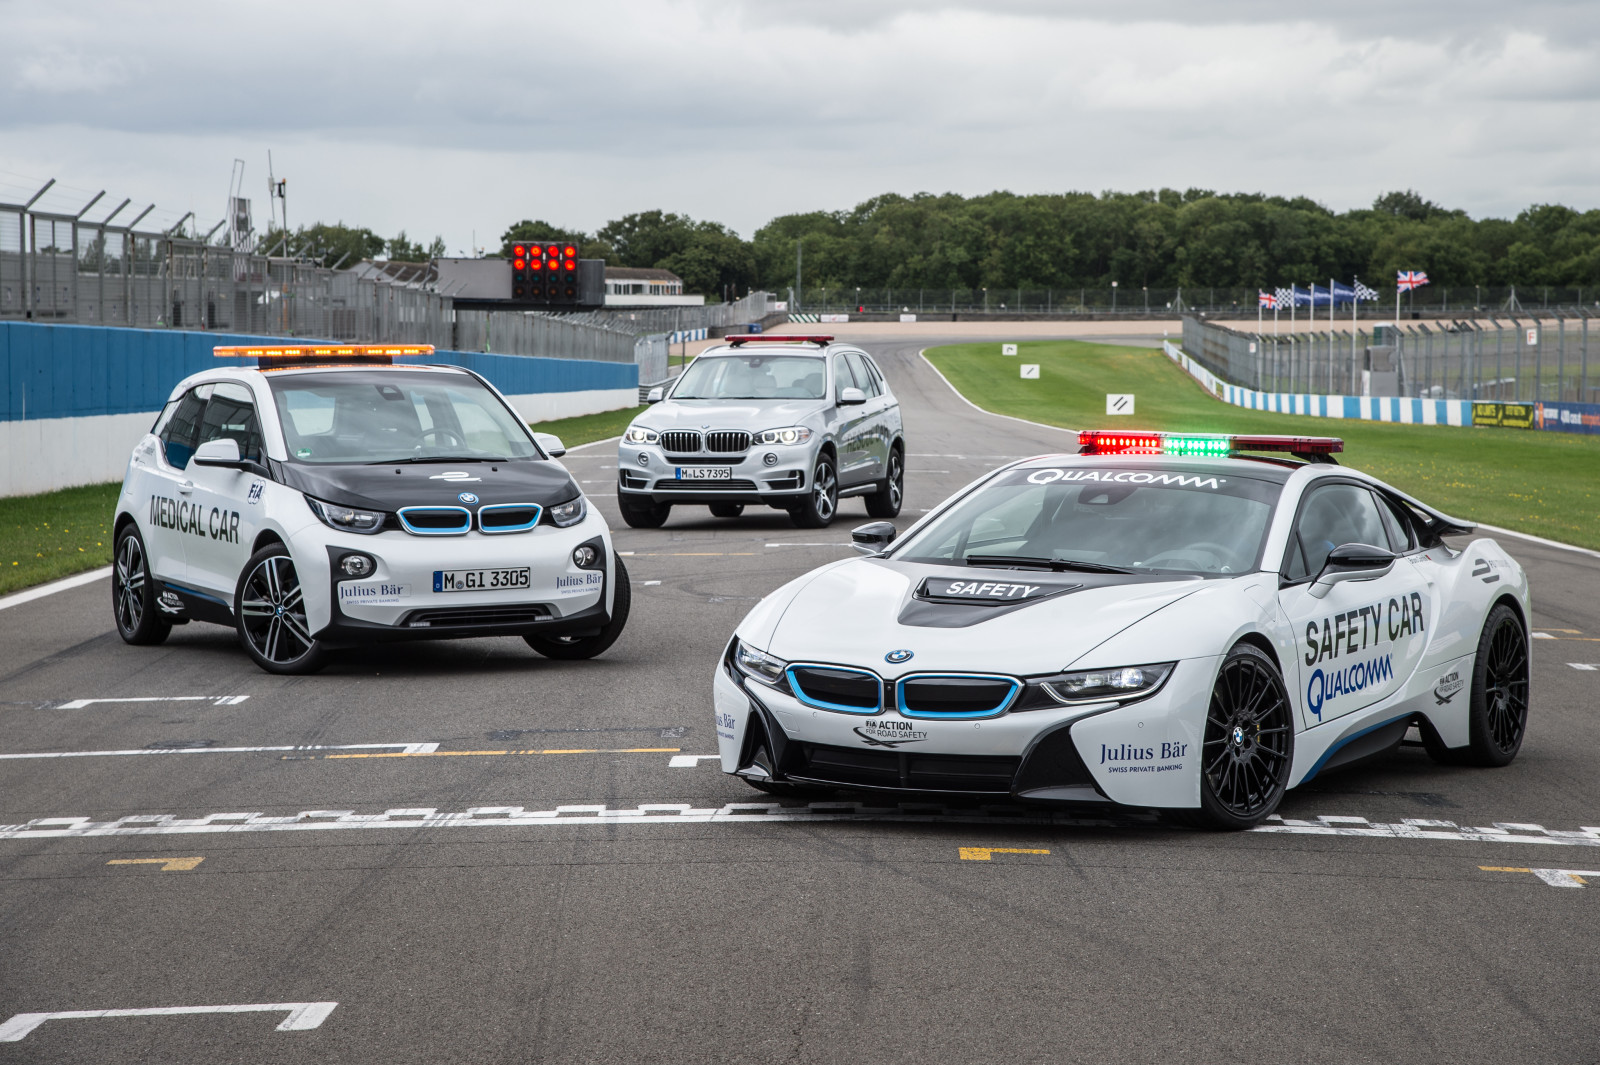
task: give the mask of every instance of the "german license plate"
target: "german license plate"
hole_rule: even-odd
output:
[[[680,480],[731,480],[731,467],[725,466],[715,466],[711,467],[676,467],[676,478]]]
[[[433,591],[437,593],[508,589],[526,589],[530,587],[530,568],[518,568],[467,570],[433,571]]]

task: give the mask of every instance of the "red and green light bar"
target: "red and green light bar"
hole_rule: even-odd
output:
[[[1126,454],[1133,455],[1206,456],[1224,457],[1237,452],[1283,452],[1312,461],[1332,461],[1326,457],[1343,450],[1343,440],[1338,438],[1259,435],[1176,433],[1166,432],[1099,430],[1084,430],[1079,433],[1080,453],[1098,455]]]

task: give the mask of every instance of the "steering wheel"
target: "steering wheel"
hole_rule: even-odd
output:
[[[1165,551],[1144,561],[1144,565],[1154,567],[1160,560],[1171,559],[1175,561],[1194,561],[1190,556],[1190,552],[1199,551],[1211,554],[1219,563],[1226,562],[1232,551],[1225,545],[1214,542],[1198,542],[1186,546]]]
[[[437,435],[449,438],[443,442],[448,446],[466,447],[466,442],[463,436],[455,430],[443,427],[436,426],[422,431],[417,438],[417,447],[423,446],[428,437]]]

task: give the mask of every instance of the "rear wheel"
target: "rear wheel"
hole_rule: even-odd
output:
[[[546,636],[529,634],[524,636],[525,642],[534,650],[545,657],[562,660],[578,660],[596,657],[613,645],[620,636],[627,622],[631,607],[631,583],[626,569],[619,556],[614,558],[615,589],[610,621],[599,632],[586,635],[570,636]]]
[[[619,492],[617,498],[623,520],[630,528],[659,528],[666,522],[671,510],[671,504],[655,504],[647,498],[642,499]]]
[[[148,558],[142,538],[136,526],[130,523],[126,525],[116,540],[112,578],[112,594],[114,615],[119,635],[126,642],[133,645],[150,645],[162,643],[170,634],[171,625],[160,617],[156,603],[155,582],[149,571]]]
[[[897,517],[901,510],[903,495],[904,461],[898,446],[890,452],[888,473],[878,492],[864,498],[869,516],[890,519]]]
[[[237,630],[242,644],[258,666],[269,673],[294,675],[314,673],[326,662],[326,651],[310,633],[303,588],[291,555],[282,543],[267,544],[250,558],[237,585],[234,608]]]
[[[805,498],[803,502],[790,511],[791,519],[796,526],[802,528],[824,528],[831,524],[837,508],[838,494],[838,481],[833,458],[825,453],[819,455],[813,474],[813,489]]]
[[[715,517],[724,518],[738,518],[744,510],[744,504],[732,503],[714,503],[709,506],[710,513]]]
[[[1253,827],[1275,811],[1286,789],[1293,756],[1293,733],[1289,698],[1279,672],[1269,657],[1252,645],[1240,644],[1224,659],[1211,695],[1201,751],[1201,808],[1168,812],[1173,819],[1198,827],[1220,830],[1241,830]]]
[[[1425,728],[1422,733],[1430,756],[1440,763],[1497,767],[1510,763],[1518,753],[1525,732],[1529,703],[1529,663],[1527,634],[1517,613],[1502,602],[1491,609],[1481,633],[1474,661],[1468,711],[1469,743],[1463,748],[1444,748]]]

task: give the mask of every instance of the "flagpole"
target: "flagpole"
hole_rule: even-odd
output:
[[[1359,275],[1353,275],[1352,290],[1352,366],[1354,367],[1357,358],[1359,301]]]
[[[1396,290],[1396,307],[1395,318],[1397,328],[1401,313],[1400,309],[1401,291],[1400,283],[1397,275]]]

